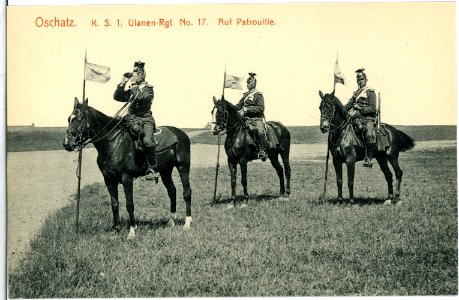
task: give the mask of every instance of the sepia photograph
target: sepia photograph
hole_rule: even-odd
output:
[[[456,2],[440,2],[166,3],[138,4],[6,5],[6,286],[6,299],[100,298],[247,297],[400,296],[458,296]]]

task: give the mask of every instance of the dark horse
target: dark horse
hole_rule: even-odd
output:
[[[349,196],[349,201],[353,203],[353,196],[355,165],[356,162],[364,159],[365,155],[365,148],[343,142],[346,138],[345,133],[349,126],[353,126],[347,116],[347,111],[338,98],[333,94],[324,94],[320,91],[321,102],[319,107],[321,114],[320,128],[323,133],[329,132],[328,148],[333,156],[333,164],[335,169],[338,191],[338,202],[343,203],[342,190],[342,164],[345,163],[347,167]],[[401,131],[387,124],[381,124],[381,129],[387,137],[387,146],[385,151],[375,150],[374,157],[377,161],[386,179],[388,188],[388,198],[385,204],[396,203],[400,196],[400,189],[403,173],[398,162],[399,153],[412,149],[414,145],[413,139]],[[393,183],[392,174],[388,165],[388,160],[395,171],[396,183],[395,196],[393,190]]]
[[[226,129],[225,151],[227,155],[231,179],[231,198],[233,202],[230,207],[236,205],[236,182],[237,164],[240,163],[241,173],[241,181],[244,191],[244,202],[243,207],[247,206],[249,196],[247,190],[247,163],[258,158],[258,152],[252,138],[246,129],[245,121],[246,119],[240,116],[236,106],[223,99],[218,101],[214,96],[213,122],[214,126],[213,130],[215,134],[221,134]],[[290,133],[287,128],[278,122],[271,121],[266,124],[273,129],[278,141],[276,148],[269,148],[267,153],[272,165],[276,170],[280,183],[280,197],[288,198],[290,193],[290,184],[291,170],[289,162],[290,142]],[[285,169],[285,175],[287,182],[285,187],[283,169],[278,159],[280,153]]]
[[[126,125],[116,119],[107,116],[91,107],[87,106],[87,100],[82,104],[75,98],[73,111],[69,118],[69,123],[63,145],[68,152],[89,142],[93,143],[98,152],[97,163],[102,173],[111,198],[111,204],[114,221],[113,229],[120,230],[120,223],[118,193],[118,183],[122,184],[125,192],[126,204],[130,222],[130,230],[129,237],[135,236],[136,225],[134,215],[133,186],[133,179],[145,175],[146,171],[145,154],[136,150],[134,141],[129,132]],[[157,157],[159,172],[163,183],[167,189],[171,204],[171,225],[175,225],[176,211],[176,190],[171,176],[174,166],[178,169],[183,186],[183,194],[186,205],[186,215],[185,228],[190,228],[192,220],[191,213],[191,190],[189,181],[190,161],[190,141],[187,135],[176,127],[159,127],[166,137],[176,142],[163,150],[157,148]]]

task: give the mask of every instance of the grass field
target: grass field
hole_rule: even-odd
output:
[[[274,169],[267,163],[249,165],[249,207],[226,210],[230,192],[229,173],[225,164],[221,169],[219,180],[220,203],[211,206],[214,172],[213,168],[192,169],[191,179],[193,194],[193,229],[187,232],[178,227],[168,227],[169,203],[165,188],[161,184],[154,186],[143,180],[136,180],[134,189],[136,210],[139,226],[137,239],[127,240],[127,229],[118,234],[110,231],[112,219],[108,193],[101,183],[82,189],[81,230],[77,235],[74,228],[75,202],[49,218],[31,246],[31,251],[14,272],[9,274],[9,297],[16,298],[158,297],[227,296],[290,296],[457,295],[458,269],[457,250],[457,186],[456,147],[431,150],[413,150],[400,156],[401,165],[405,173],[402,188],[402,203],[397,206],[384,206],[386,186],[382,173],[375,167],[371,171],[357,166],[355,188],[356,204],[344,207],[332,203],[336,192],[334,171],[330,171],[327,203],[317,203],[323,184],[323,163],[292,162],[292,194],[289,201],[277,200],[278,185]],[[128,221],[123,198],[120,205],[123,225]],[[178,197],[178,213],[184,220],[184,202]],[[177,183],[177,196],[181,194],[181,186]],[[238,195],[242,191],[238,181]],[[175,183],[179,176],[174,172]],[[363,185],[364,178],[369,185]]]
[[[7,129],[7,152],[26,151],[61,150],[66,128],[60,127],[13,127]],[[417,141],[446,140],[456,140],[456,126],[395,126],[399,129],[411,136]],[[326,143],[327,139],[327,135],[321,133],[318,126],[291,126],[287,128],[291,131],[291,143],[296,144]],[[201,144],[217,144],[217,138],[209,131],[191,138],[192,143]],[[187,132],[198,130],[199,129],[185,128],[184,131]],[[92,147],[91,143],[88,147]]]

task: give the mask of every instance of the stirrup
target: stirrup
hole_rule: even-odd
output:
[[[369,157],[365,158],[363,165],[365,167],[372,168],[373,164],[372,164],[370,159],[368,158]]]
[[[159,178],[158,171],[157,173],[154,169],[150,168],[151,169],[148,169],[146,174],[145,177],[146,180],[151,180],[149,181],[153,180],[156,182],[154,183],[158,183]]]
[[[263,161],[263,162],[267,160],[267,153],[265,151],[261,150],[260,152],[259,150],[258,157],[259,158]]]

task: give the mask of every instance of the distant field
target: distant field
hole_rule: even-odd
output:
[[[61,149],[66,128],[62,127],[42,127],[20,126],[11,126],[7,128],[7,152],[32,151],[57,150]],[[395,125],[396,128],[403,131],[414,138],[417,141],[444,140],[455,140],[457,132],[456,126],[449,125],[441,126],[399,126]],[[290,130],[293,144],[302,144],[325,143],[327,135],[321,133],[318,126],[292,126],[287,128]],[[216,144],[217,138],[209,131],[193,137],[191,143],[208,144]],[[183,128],[184,132],[190,132],[203,129]]]

